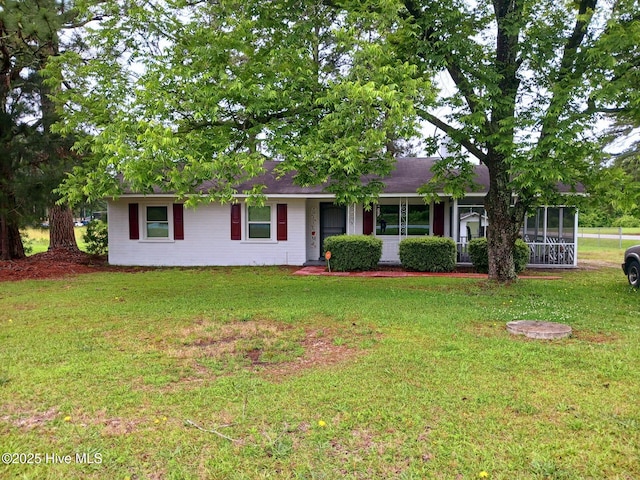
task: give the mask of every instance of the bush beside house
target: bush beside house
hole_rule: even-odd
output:
[[[469,242],[469,254],[474,267],[479,273],[488,273],[488,257],[487,238],[477,238]],[[515,269],[516,273],[519,273],[525,270],[530,258],[530,250],[528,245],[521,239],[517,239],[515,243],[514,257]]]
[[[88,225],[85,233],[83,237],[88,253],[96,255],[103,255],[107,253],[108,249],[108,227],[106,222],[99,220],[92,220]]]
[[[337,235],[326,238],[324,242],[324,251],[331,251],[330,265],[332,270],[339,271],[366,270],[371,270],[376,268],[382,255],[382,240],[369,235]]]
[[[454,270],[456,265],[456,244],[452,239],[436,237],[424,237],[422,238],[410,238],[402,240],[399,245],[399,252],[400,260],[404,268],[411,270],[426,272],[449,272]]]

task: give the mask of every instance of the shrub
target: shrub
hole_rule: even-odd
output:
[[[455,269],[457,252],[455,243],[452,239],[436,237],[423,237],[421,238],[410,238],[402,240],[399,245],[399,249],[400,261],[404,267],[411,270],[431,272],[448,272]]]
[[[475,269],[479,272],[484,273],[488,273],[488,250],[486,238],[477,238],[469,242],[469,253]],[[515,243],[514,256],[515,271],[518,273],[523,272],[529,262],[530,254],[529,246],[521,239],[517,239]]]
[[[28,256],[32,254],[34,249],[34,241],[33,239],[29,237],[28,233],[20,231],[20,235],[22,240],[24,253]]]
[[[107,223],[100,220],[92,220],[87,226],[86,232],[84,233],[83,237],[88,253],[101,255],[107,253],[108,249],[108,228]]]
[[[515,243],[514,256],[515,269],[516,273],[520,273],[525,270],[530,259],[530,249],[528,244],[521,239],[517,239]]]
[[[379,262],[382,254],[382,240],[369,235],[337,235],[326,238],[324,242],[324,250],[331,252],[330,264],[332,269],[338,271],[365,270],[371,270],[375,268]]]
[[[488,251],[487,242],[486,238],[478,238],[471,240],[468,244],[468,249],[471,261],[476,271],[483,273],[488,273]]]

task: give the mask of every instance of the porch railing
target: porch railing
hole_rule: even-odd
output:
[[[571,243],[552,243],[548,242],[546,243],[528,243],[530,250],[530,259],[529,264],[534,265],[543,265],[548,266],[557,265],[561,265],[565,266],[570,265],[574,265],[575,255],[575,244]]]
[[[529,265],[534,266],[572,266],[575,262],[575,253],[576,245],[572,243],[540,242],[527,242],[530,252]],[[461,242],[457,244],[457,263],[471,263],[468,247],[468,242]]]

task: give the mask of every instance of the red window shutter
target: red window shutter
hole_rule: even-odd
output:
[[[287,204],[277,204],[277,241],[287,241]]]
[[[374,205],[369,211],[363,209],[363,235],[369,235],[373,233],[374,226],[373,219],[373,213]]]
[[[444,204],[443,202],[439,203],[435,203],[434,206],[433,232],[434,236],[444,236],[445,213]]]
[[[184,240],[184,209],[183,204],[173,204],[173,211],[174,233],[174,240]]]
[[[231,204],[231,240],[241,240],[241,204]]]
[[[132,240],[139,240],[139,211],[137,202],[128,204],[129,216],[129,238]]]

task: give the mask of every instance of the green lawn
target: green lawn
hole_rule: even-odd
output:
[[[31,248],[29,255],[45,252],[49,246],[49,230],[41,228],[28,228],[21,231],[23,242],[26,248]],[[86,227],[75,227],[74,231],[77,243],[79,248],[84,251],[85,247],[83,239],[83,236],[86,231]]]
[[[202,268],[89,274],[59,280],[0,283],[0,450],[26,456],[11,459],[33,462],[0,466],[0,478],[221,479],[289,478],[321,479],[424,478],[464,478],[519,479],[640,479],[640,317],[639,293],[630,289],[620,269],[560,272],[562,280],[523,280],[506,287],[468,279],[299,277],[279,268]],[[517,319],[561,321],[574,327],[574,338],[556,341],[536,341],[507,335],[504,322]]]
[[[578,261],[579,265],[584,261],[588,261],[592,260],[620,265],[623,262],[624,250],[630,246],[640,243],[638,240],[623,240],[621,243],[619,240],[607,239],[583,238],[578,238]]]

